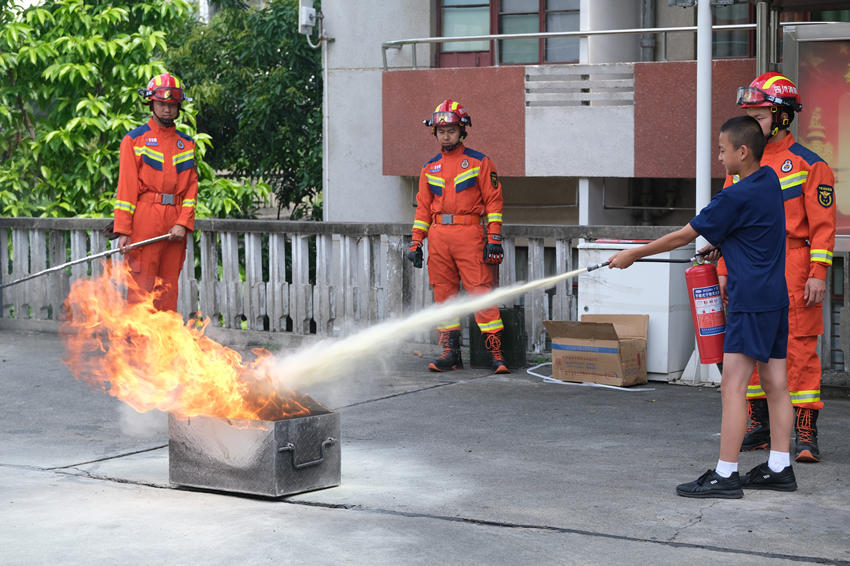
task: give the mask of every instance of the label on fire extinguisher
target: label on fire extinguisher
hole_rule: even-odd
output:
[[[725,333],[725,315],[723,310],[719,287],[719,285],[715,284],[710,286],[694,288],[693,294],[697,325],[700,336],[710,336]]]

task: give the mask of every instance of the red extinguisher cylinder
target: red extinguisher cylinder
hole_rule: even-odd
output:
[[[716,267],[710,263],[704,263],[687,268],[685,275],[700,360],[702,364],[718,363],[723,361],[723,345],[725,334],[725,315],[722,303]]]

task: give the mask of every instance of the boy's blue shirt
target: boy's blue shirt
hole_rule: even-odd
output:
[[[711,201],[690,223],[692,228],[714,245],[721,248],[729,271],[727,290],[729,299],[728,308],[729,312],[764,312],[786,308],[789,303],[785,274],[785,213],[781,187],[776,173],[769,167],[765,166],[738,182],[718,192]]]

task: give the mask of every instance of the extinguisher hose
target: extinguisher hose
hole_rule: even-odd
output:
[[[698,253],[694,256],[688,259],[675,259],[671,258],[667,259],[659,258],[644,258],[635,260],[635,262],[660,263],[691,263],[714,250],[709,250],[707,251]],[[589,272],[609,265],[610,262],[606,262],[590,265],[586,267],[586,271]]]

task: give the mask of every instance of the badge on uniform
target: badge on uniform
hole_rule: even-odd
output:
[[[833,186],[827,185],[819,185],[817,189],[818,201],[823,207],[828,208],[832,206],[834,202],[834,190]]]
[[[177,145],[178,149],[182,149],[184,148],[184,144],[183,144],[182,140],[178,139],[177,141]]]
[[[461,163],[461,167],[464,169],[468,168],[469,164],[468,160],[464,159]]]
[[[436,165],[432,166],[432,168],[428,171],[431,173],[437,173],[441,171],[441,163],[437,163]]]
[[[791,160],[790,159],[786,159],[783,163],[781,167],[781,171],[786,173],[792,170],[793,166],[793,164]]]
[[[147,138],[145,141],[145,145],[152,146],[157,146],[158,142],[157,138],[153,137],[155,138]]]
[[[492,185],[494,189],[499,187],[498,186],[499,182],[497,174],[494,170],[493,172],[490,173],[490,180]]]

